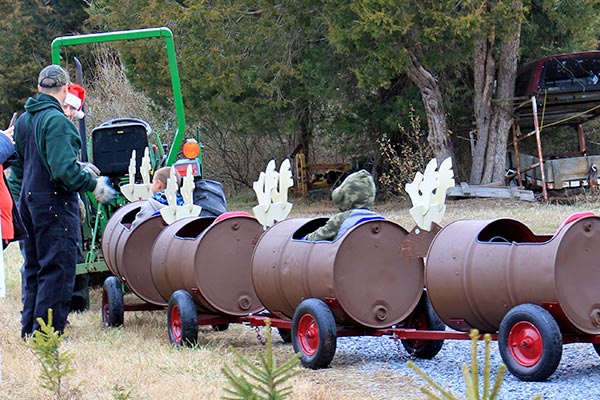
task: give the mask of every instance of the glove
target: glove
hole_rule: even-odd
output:
[[[103,204],[107,204],[116,197],[116,192],[110,185],[107,177],[100,176],[96,181],[96,185],[93,193],[97,201]]]
[[[101,173],[99,169],[94,164],[87,162],[82,162],[78,161],[78,163],[83,171],[89,174],[93,177],[95,178],[99,178]]]

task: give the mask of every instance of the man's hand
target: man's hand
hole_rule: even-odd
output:
[[[83,171],[89,174],[93,177],[95,178],[99,178],[101,173],[101,171],[93,164],[88,162],[84,162],[78,161],[78,163]]]
[[[103,204],[107,204],[116,197],[116,192],[110,185],[107,177],[100,176],[96,181],[96,186],[93,193],[97,201]]]

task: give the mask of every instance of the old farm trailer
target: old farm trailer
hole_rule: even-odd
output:
[[[525,65],[518,70],[515,93],[515,123],[513,127],[512,148],[507,155],[508,178],[517,178],[519,186],[541,187],[546,198],[546,190],[579,187],[597,186],[600,155],[590,151],[586,140],[584,128],[600,116],[600,50],[547,56]],[[555,127],[566,127],[572,131],[572,140],[561,144],[560,148],[551,152],[547,147],[549,134],[544,131]],[[532,144],[530,151],[523,151],[524,142]]]

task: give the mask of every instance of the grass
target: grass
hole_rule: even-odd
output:
[[[95,288],[91,294],[91,309],[81,314],[71,314],[63,348],[74,355],[72,366],[76,371],[65,379],[68,386],[80,388],[80,399],[114,399],[119,391],[130,392],[130,399],[162,399],[183,398],[220,399],[227,381],[221,371],[222,366],[234,364],[235,352],[253,356],[264,349],[257,340],[254,328],[233,324],[227,332],[217,332],[201,327],[198,347],[191,349],[170,347],[166,329],[166,316],[164,312],[129,312],[125,314],[125,325],[120,328],[103,328],[100,316],[101,291]],[[1,366],[0,399],[48,399],[48,393],[40,387],[38,378],[40,366],[34,355],[20,339],[20,282],[19,269],[21,262],[18,246],[12,243],[4,252],[7,280],[7,297],[0,299],[0,336]],[[426,399],[419,391],[420,383],[413,376],[396,374],[385,371],[367,373],[359,370],[360,365],[337,364],[335,357],[331,368],[315,371],[304,369],[290,381],[294,391],[290,399]],[[600,203],[596,198],[588,196],[569,205],[548,205],[507,200],[467,200],[449,201],[442,226],[456,219],[484,219],[500,217],[509,217],[522,221],[536,233],[553,233],[564,218],[576,211],[597,211]],[[408,214],[409,203],[387,203],[377,205],[376,210],[410,230],[414,226]],[[329,216],[333,211],[330,202],[314,203],[307,201],[296,201],[291,216]],[[290,345],[284,344],[276,337],[274,341],[274,353],[279,363],[289,358],[293,351]],[[251,207],[232,201],[229,208],[250,211]],[[390,343],[390,353],[398,350]],[[370,390],[374,387],[381,388],[374,394]]]

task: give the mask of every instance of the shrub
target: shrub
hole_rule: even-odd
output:
[[[423,168],[434,157],[433,152],[427,141],[427,132],[423,130],[421,120],[415,113],[412,107],[409,113],[410,125],[408,129],[399,126],[401,142],[395,143],[385,134],[378,142],[385,166],[385,170],[380,176],[379,181],[390,195],[403,198],[407,195],[404,190],[405,183],[412,181],[415,173]]]
[[[258,365],[248,358],[237,354],[236,368],[242,373],[238,375],[228,366],[224,366],[222,370],[230,385],[225,391],[234,397],[223,397],[229,400],[282,400],[291,394],[292,390],[289,386],[281,386],[291,378],[300,372],[294,368],[299,364],[299,355],[297,354],[279,366],[277,364],[273,354],[272,348],[271,329],[270,322],[267,318],[266,323],[267,330],[265,354],[259,354],[259,361]]]
[[[61,351],[60,347],[63,342],[65,335],[55,330],[52,324],[52,309],[48,309],[48,324],[41,318],[36,319],[40,325],[40,329],[35,331],[27,344],[34,354],[40,361],[42,369],[40,376],[41,386],[46,389],[52,392],[57,400],[66,399],[73,399],[78,392],[78,389],[69,389],[65,388],[65,377],[76,371],[70,367],[73,356],[67,351]]]
[[[499,393],[506,370],[506,366],[502,364],[499,366],[495,382],[490,391],[491,378],[490,361],[490,349],[491,335],[485,333],[484,338],[485,347],[484,350],[484,362],[482,396],[479,392],[480,387],[479,382],[479,367],[477,357],[477,348],[479,335],[479,331],[474,329],[470,331],[471,343],[471,372],[467,365],[463,363],[462,370],[466,388],[466,395],[468,400],[477,400],[481,399],[492,400],[498,399]],[[407,365],[412,369],[442,395],[442,397],[437,396],[428,387],[421,387],[421,391],[433,399],[439,399],[443,398],[451,400],[459,400],[456,396],[445,389],[428,376],[411,361],[407,361]],[[541,399],[541,395],[536,395],[532,400]]]

